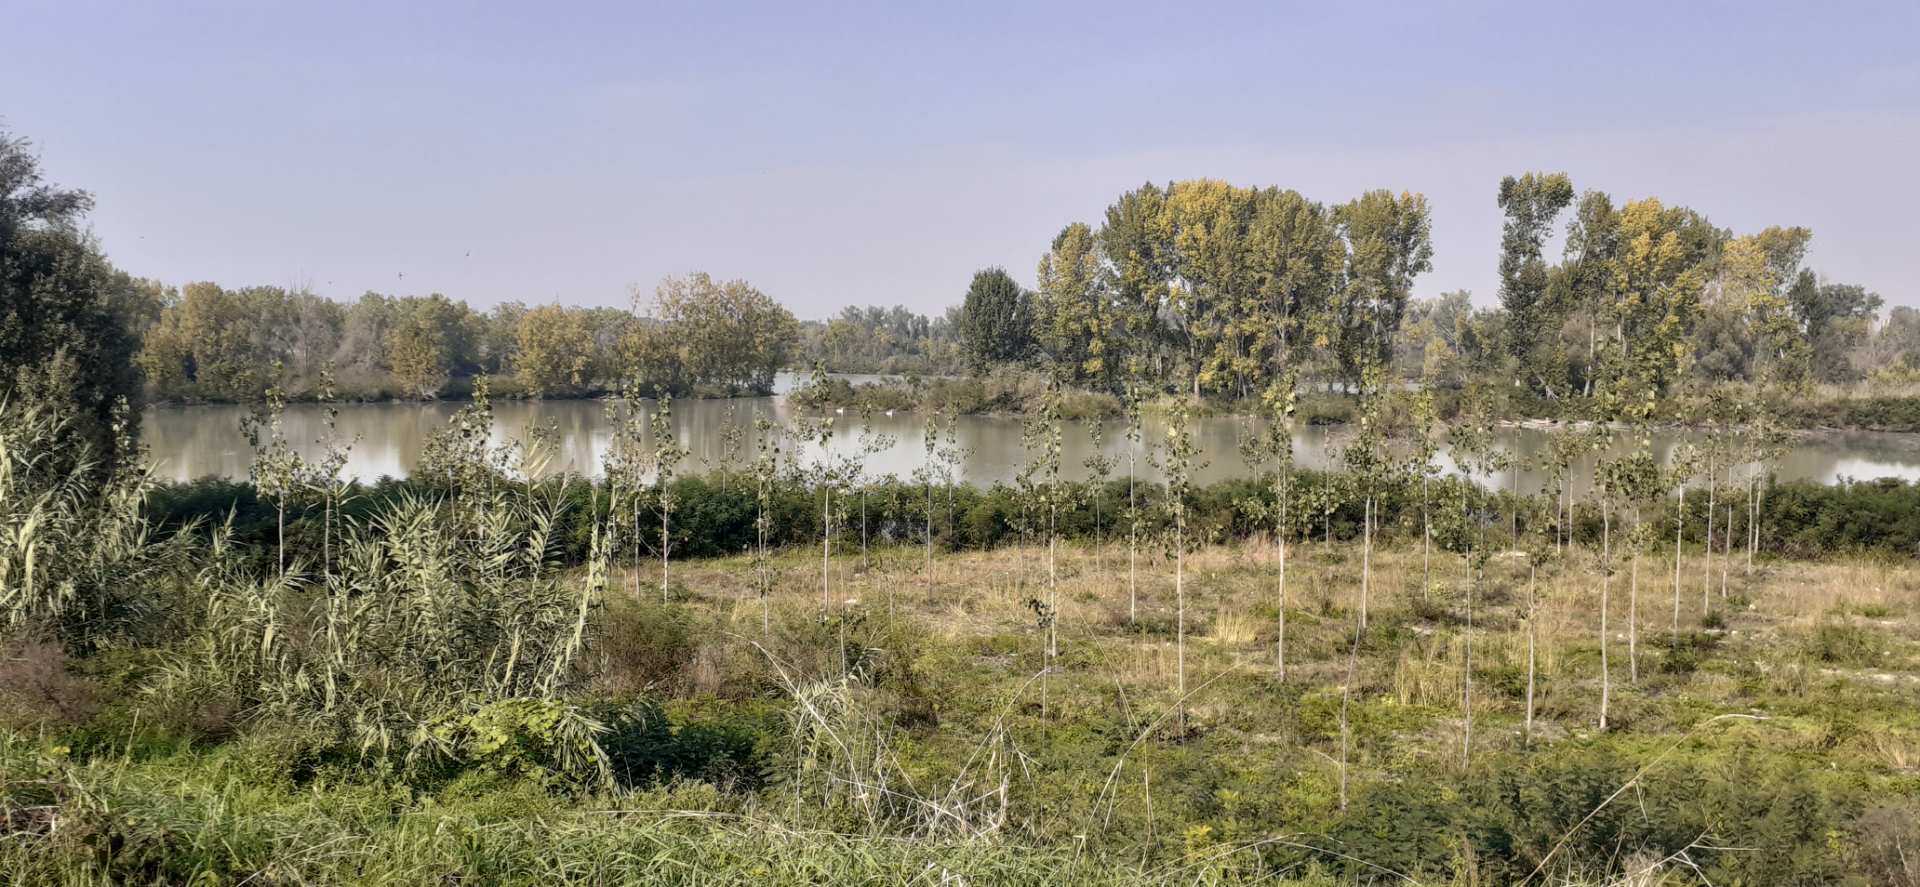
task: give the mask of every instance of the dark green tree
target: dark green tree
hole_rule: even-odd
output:
[[[1788,299],[1812,351],[1812,372],[1817,380],[1832,382],[1851,381],[1859,375],[1851,360],[1852,351],[1866,342],[1884,300],[1858,284],[1820,283],[1811,271],[1800,271],[1788,290]]]
[[[1034,337],[1031,297],[1003,268],[993,267],[976,272],[965,296],[960,319],[960,336],[964,355],[970,368],[980,374],[993,365],[1021,361],[1032,352]]]
[[[1335,317],[1339,328],[1338,357],[1342,371],[1349,381],[1357,383],[1364,368],[1392,360],[1394,343],[1410,297],[1414,278],[1431,269],[1432,254],[1429,207],[1424,195],[1375,190],[1335,209],[1334,218],[1348,248],[1344,288],[1336,300]]]
[[[1519,177],[1505,177],[1499,185],[1498,204],[1505,214],[1499,267],[1501,304],[1508,314],[1508,347],[1526,384],[1552,398],[1565,393],[1562,383],[1565,365],[1558,334],[1564,321],[1563,308],[1549,297],[1554,288],[1549,287],[1552,270],[1542,256],[1543,243],[1555,219],[1574,199],[1574,190],[1566,173],[1528,173]]]
[[[123,400],[137,407],[142,380],[133,360],[139,346],[136,319],[147,315],[153,291],[112,267],[81,223],[93,200],[88,193],[45,184],[30,143],[0,129],[0,398],[47,396],[72,405],[78,432],[96,445],[96,456],[110,458],[117,445],[112,429],[116,404]],[[126,410],[127,421],[137,421],[138,409]]]

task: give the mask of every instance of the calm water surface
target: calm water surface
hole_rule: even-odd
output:
[[[146,412],[142,433],[159,476],[177,481],[216,476],[245,479],[252,456],[239,426],[247,408],[233,405],[155,406]],[[461,406],[456,403],[342,405],[339,416],[340,432],[354,442],[346,472],[364,480],[407,475],[426,442]],[[1920,435],[1860,432],[1811,435],[1799,438],[1777,467],[1781,477],[1830,483],[1839,479],[1920,478]],[[603,403],[595,401],[496,402],[496,437],[503,441],[534,425],[552,426],[559,432],[555,468],[597,475],[610,436]],[[730,426],[741,427],[747,440],[739,458],[751,459],[753,420],[763,416],[779,425],[803,416],[782,394],[764,398],[675,402],[673,413],[676,435],[693,453],[682,470],[720,467],[725,457],[722,433]],[[869,477],[908,477],[923,464],[925,417],[913,414],[875,415],[869,426],[851,412],[837,416],[832,450],[849,455],[877,445],[879,449],[862,462]],[[978,484],[1012,480],[1026,459],[1017,417],[960,417],[955,430],[961,480]],[[1255,473],[1240,455],[1239,442],[1258,427],[1239,417],[1206,417],[1195,420],[1195,435],[1206,463],[1196,475],[1203,482]],[[1295,437],[1296,459],[1305,468],[1329,468],[1348,433],[1341,428],[1301,428]],[[323,412],[317,405],[299,404],[287,407],[284,426],[288,437],[310,458],[322,452]],[[1503,428],[1497,444],[1528,459],[1546,450],[1550,433],[1537,428]],[[1068,423],[1064,430],[1063,461],[1079,477],[1094,449],[1084,423]],[[1104,422],[1104,453],[1114,460],[1116,477],[1125,477],[1130,449],[1122,421]],[[1157,478],[1146,452],[1165,435],[1161,417],[1148,416],[1144,446],[1134,453],[1141,478]],[[1664,460],[1679,445],[1703,440],[1699,432],[1667,431],[1654,435],[1655,452]],[[1522,468],[1517,477],[1505,473],[1489,478],[1504,487],[1538,488],[1545,476],[1535,468]],[[796,451],[803,465],[820,457],[820,448],[806,443]]]

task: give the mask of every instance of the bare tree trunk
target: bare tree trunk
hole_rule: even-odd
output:
[[[1598,726],[1603,733],[1607,728],[1607,716],[1610,697],[1610,673],[1608,661],[1609,636],[1608,629],[1608,612],[1610,600],[1611,557],[1610,534],[1610,521],[1611,513],[1610,502],[1602,498],[1603,532],[1602,574],[1603,578],[1599,617],[1600,631],[1599,635],[1601,670],[1601,693]]]
[[[1592,391],[1592,384],[1595,368],[1594,364],[1595,358],[1597,317],[1590,309],[1589,316],[1589,336],[1588,363],[1586,369],[1584,384],[1584,396],[1590,396]]]
[[[1371,534],[1373,499],[1370,492],[1364,500],[1363,513],[1363,567],[1358,614],[1358,622],[1360,630],[1364,631],[1367,626],[1370,571]]]
[[[1049,535],[1047,557],[1048,579],[1048,592],[1050,615],[1048,630],[1048,649],[1049,669],[1051,660],[1058,658],[1058,637],[1057,628],[1060,614],[1058,608],[1057,585],[1057,526],[1056,507],[1049,501],[1048,528]],[[1050,491],[1050,498],[1056,491]]]
[[[1183,741],[1187,734],[1186,721],[1186,683],[1184,645],[1185,637],[1184,554],[1184,528],[1176,527],[1175,535],[1176,549],[1176,606],[1177,610],[1176,643],[1177,670],[1176,681],[1177,710],[1176,715],[1176,727],[1179,735]]]
[[[1463,694],[1463,724],[1462,767],[1463,773],[1470,768],[1473,730],[1473,677],[1472,666],[1474,611],[1476,593],[1484,572],[1481,567],[1475,566],[1469,578],[1466,602],[1466,617],[1462,648]]]
[[[1561,515],[1560,526],[1556,527],[1555,538],[1557,553],[1564,555],[1566,544],[1571,538],[1571,485],[1563,478],[1561,482],[1560,496],[1558,497]]]
[[[1137,519],[1136,484],[1136,464],[1133,456],[1130,452],[1129,459],[1129,571],[1128,579],[1129,605],[1128,621],[1129,625],[1135,624],[1137,617]]]
[[[932,538],[933,522],[930,479],[924,486],[926,519],[925,538],[925,579],[927,600],[931,602],[935,599],[933,576],[933,542]]]
[[[1727,539],[1720,551],[1720,599],[1726,602],[1726,572],[1734,563],[1734,503],[1726,503],[1726,532],[1720,535]]]
[[[759,549],[759,563],[758,568],[760,587],[760,595],[763,607],[763,639],[770,639],[770,579],[767,560],[767,529],[766,524],[771,519],[756,519],[757,538]],[[760,497],[763,502],[771,497],[764,494]],[[766,482],[763,478],[761,482],[764,491]]]
[[[1746,575],[1752,576],[1755,553],[1759,537],[1759,520],[1761,493],[1759,468],[1757,466],[1750,482],[1748,541],[1745,570]]]
[[[1527,675],[1524,732],[1526,739],[1530,741],[1532,737],[1535,708],[1535,694],[1537,667],[1536,651],[1537,641],[1537,563],[1529,558],[1529,572],[1527,622]]]
[[[1423,599],[1431,600],[1431,564],[1430,560],[1432,531],[1429,508],[1429,474],[1423,466],[1422,473],[1422,504],[1423,542]]]
[[[829,567],[831,532],[831,485],[823,482],[822,567],[821,571],[822,585],[822,602],[823,614],[831,612],[829,573]]]
[[[1519,465],[1516,459],[1513,464],[1509,466],[1510,480],[1510,500],[1509,505],[1511,546],[1516,549],[1520,547],[1520,541],[1518,533],[1518,495]]]
[[[1351,739],[1349,712],[1352,686],[1355,675],[1358,649],[1363,631],[1356,629],[1350,648],[1345,675],[1342,684],[1342,698],[1340,714],[1339,801],[1340,809],[1345,810],[1348,802],[1348,775]]]
[[[1707,476],[1709,480],[1709,496],[1707,506],[1707,521],[1704,540],[1702,564],[1703,568],[1702,599],[1702,619],[1706,617],[1711,608],[1712,562],[1716,506],[1717,480],[1712,460],[1712,450],[1708,449]]]
[[[1678,487],[1678,507],[1676,513],[1676,532],[1675,537],[1671,635],[1673,647],[1677,648],[1681,605],[1681,570],[1683,530],[1685,513],[1686,485],[1684,481]]]
[[[1277,678],[1284,682],[1286,678],[1286,571],[1287,545],[1285,519],[1285,511],[1287,495],[1283,492],[1280,506],[1282,518],[1277,523],[1276,533],[1278,552],[1278,587],[1276,661]],[[1291,488],[1289,483],[1283,490]]]
[[[1629,672],[1630,684],[1637,684],[1637,603],[1638,563],[1640,558],[1639,535],[1641,524],[1641,511],[1637,504],[1633,509],[1634,529],[1634,536],[1631,537],[1629,610],[1627,623],[1629,648]]]

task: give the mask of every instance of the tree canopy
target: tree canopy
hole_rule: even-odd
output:
[[[137,422],[142,389],[139,372],[133,361],[142,329],[153,318],[156,288],[115,269],[80,225],[93,200],[86,192],[45,183],[29,142],[0,129],[0,399],[30,390],[70,404],[81,419],[79,430],[99,443],[104,458],[115,440],[111,430],[117,405],[127,403],[127,422]]]

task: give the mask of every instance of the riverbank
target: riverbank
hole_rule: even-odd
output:
[[[1040,409],[1047,385],[1044,373],[1004,367],[981,376],[848,373],[830,372],[826,386],[814,386],[810,370],[798,367],[780,372],[765,389],[699,387],[674,393],[679,399],[720,400],[785,396],[806,409],[858,414],[871,412],[994,417],[1024,417]],[[1920,392],[1875,393],[1855,387],[1823,386],[1802,399],[1778,399],[1770,405],[1776,422],[1789,429],[1814,432],[1920,433]],[[1582,423],[1591,406],[1582,400],[1552,400],[1525,393],[1507,393],[1499,402],[1498,420],[1513,427],[1542,429]],[[433,398],[410,397],[389,387],[343,384],[334,391],[335,402],[357,404],[457,403],[471,400],[475,376],[455,376]],[[1296,395],[1294,422],[1312,427],[1350,424],[1358,408],[1357,397],[1310,385]],[[567,386],[536,396],[510,374],[489,376],[490,396],[501,401],[556,401],[600,400],[620,396],[618,390],[602,385]],[[1124,400],[1110,393],[1069,387],[1061,392],[1057,405],[1063,420],[1116,419],[1125,415]],[[1204,396],[1196,404],[1195,415],[1256,417],[1264,408],[1254,401]],[[1707,424],[1697,416],[1676,414],[1676,401],[1666,399],[1657,406],[1653,421],[1660,427],[1674,429],[1700,428]],[[1434,389],[1436,414],[1447,421],[1458,416],[1460,391],[1448,388]],[[232,400],[213,398],[155,398],[148,406],[199,406],[237,404]],[[284,393],[290,403],[317,403],[319,390],[309,384]],[[1750,393],[1738,386],[1727,389],[1717,401],[1733,403]],[[1164,397],[1154,396],[1142,403],[1143,413],[1164,412]]]
[[[908,377],[856,383],[841,379],[821,390],[797,389],[793,395],[810,407],[852,410],[941,411],[965,415],[1024,416],[1040,409],[1047,382],[1041,373],[1002,369],[981,377],[958,377],[927,381]],[[1808,431],[1864,431],[1920,434],[1920,393],[1874,394],[1828,386],[1802,399],[1774,399],[1770,406],[1776,422],[1789,429]],[[1508,393],[1498,401],[1498,418],[1519,427],[1551,427],[1591,416],[1593,405],[1584,400],[1552,400],[1525,393]],[[1294,422],[1306,425],[1345,425],[1357,415],[1358,399],[1349,394],[1309,385],[1296,394]],[[1069,388],[1061,394],[1060,409],[1068,419],[1115,418],[1124,414],[1124,402],[1113,394]],[[1255,401],[1210,396],[1199,399],[1196,412],[1201,415],[1255,416],[1265,409]],[[1662,428],[1691,428],[1708,424],[1702,417],[1678,412],[1679,402],[1670,398],[1657,404],[1652,421]],[[1434,395],[1436,414],[1447,421],[1459,415],[1460,390],[1436,387]],[[1708,398],[1724,406],[1749,395],[1743,388],[1732,388]],[[1164,408],[1163,398],[1156,395],[1143,403],[1143,411],[1158,412]]]
[[[406,394],[390,387],[375,386],[337,385],[331,395],[331,402],[343,404],[389,404],[435,402],[470,402],[473,398],[478,376],[458,376],[450,378],[431,398]],[[505,401],[536,400],[570,401],[577,400],[598,400],[620,396],[621,391],[602,385],[569,385],[535,395],[513,375],[487,375],[490,398]],[[784,390],[778,384],[761,389],[700,386],[674,393],[676,397],[695,399],[718,399],[771,396]],[[149,406],[182,406],[245,405],[245,402],[225,398],[157,397],[148,401]],[[283,392],[284,399],[291,404],[317,403],[323,401],[321,389],[305,384]]]

